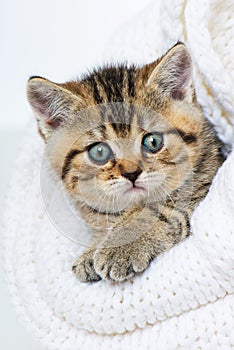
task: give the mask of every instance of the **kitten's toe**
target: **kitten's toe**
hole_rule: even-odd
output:
[[[109,277],[110,279],[116,281],[123,281],[132,277],[133,277],[136,272],[137,271],[134,271],[132,264],[128,261],[127,260],[125,261],[115,262],[112,266],[111,270],[110,268]]]
[[[89,250],[81,255],[75,262],[72,267],[72,269],[77,278],[82,282],[89,282],[100,281],[102,278],[98,275],[94,269],[93,258],[93,257],[95,250]]]

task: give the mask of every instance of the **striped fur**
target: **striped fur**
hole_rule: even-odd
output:
[[[61,178],[67,191],[72,197],[80,213],[94,231],[92,245],[74,264],[73,269],[78,278],[83,281],[93,281],[103,279],[121,281],[143,271],[157,255],[172,247],[190,234],[190,218],[196,205],[203,199],[218,168],[222,164],[221,145],[208,121],[203,117],[201,110],[197,103],[193,85],[191,58],[186,48],[179,43],[166,53],[160,60],[141,67],[122,65],[105,67],[94,71],[79,81],[56,84],[39,77],[32,77],[28,84],[28,98],[37,117],[39,130],[47,145],[47,150],[53,167]],[[104,164],[96,164],[89,156],[90,146],[102,141],[111,148],[113,157]],[[150,153],[142,145],[143,136],[153,132],[159,132],[163,137],[163,147],[156,153]]]

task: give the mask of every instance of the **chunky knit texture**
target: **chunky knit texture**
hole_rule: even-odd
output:
[[[68,350],[113,349],[119,350],[146,349],[231,349],[234,345],[234,258],[233,254],[234,244],[234,153],[232,152],[218,173],[207,197],[196,210],[192,219],[192,236],[157,258],[143,274],[123,283],[113,283],[102,281],[92,284],[85,284],[78,281],[71,271],[72,262],[84,248],[61,234],[48,218],[47,211],[51,213],[49,206],[58,203],[56,208],[57,216],[61,218],[67,229],[71,225],[71,232],[85,234],[85,227],[81,223],[73,222],[72,217],[61,202],[56,200],[58,191],[52,179],[48,178],[46,189],[47,208],[44,207],[40,189],[40,168],[44,145],[36,134],[36,125],[32,122],[27,131],[20,154],[15,165],[13,181],[8,196],[5,225],[5,265],[9,287],[13,301],[24,322],[48,349]],[[171,1],[154,3],[149,7],[124,30],[124,37],[120,32],[113,44],[113,51],[118,58],[129,58],[140,62],[153,60],[176,40],[186,38],[196,64],[195,77],[198,87],[198,98],[204,107],[207,117],[211,118],[217,129],[220,137],[230,146],[233,142],[233,104],[231,78],[234,52],[230,46],[234,36],[233,18],[234,10],[232,1]],[[223,43],[224,38],[230,38],[228,43],[227,48]],[[214,64],[219,58],[220,66]],[[215,34],[210,35],[210,30],[215,30]],[[215,21],[216,28],[210,25]],[[208,47],[206,39],[210,37]],[[226,51],[223,55],[222,46]]]

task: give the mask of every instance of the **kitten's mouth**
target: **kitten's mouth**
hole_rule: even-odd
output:
[[[131,193],[133,194],[138,193],[142,193],[146,191],[146,189],[145,188],[141,186],[133,185],[133,186],[125,191],[124,194],[131,194]]]

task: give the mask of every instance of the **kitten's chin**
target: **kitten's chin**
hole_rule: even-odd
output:
[[[145,204],[148,200],[148,193],[146,189],[142,186],[132,186],[132,187],[125,190],[122,196],[122,201],[126,203],[125,209],[128,209],[132,207],[132,206],[141,205]]]
[[[142,199],[147,197],[147,192],[145,188],[138,186],[134,186],[128,189],[124,192],[124,196],[126,196],[129,200],[129,202],[136,201],[142,201]],[[136,204],[135,202],[134,204]]]
[[[137,205],[142,205],[146,203],[148,199],[148,196],[146,188],[140,187],[135,186],[128,189],[121,193],[119,193],[118,199],[113,197],[111,201],[107,199],[102,202],[101,200],[97,201],[93,200],[90,200],[86,198],[85,203],[87,205],[96,211],[101,212],[113,214],[116,214]]]

